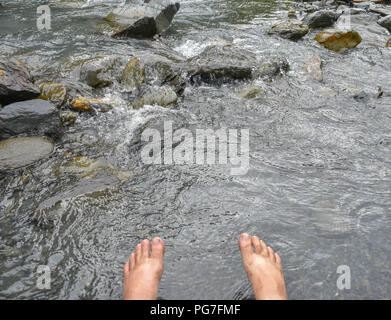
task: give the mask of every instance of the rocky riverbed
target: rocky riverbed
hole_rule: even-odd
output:
[[[0,211],[0,298],[120,298],[121,264],[139,239],[159,235],[167,240],[167,268],[161,291],[162,298],[251,298],[251,293],[241,269],[236,237],[243,230],[258,234],[279,251],[286,265],[288,295],[293,298],[389,298],[391,284],[389,275],[391,251],[387,246],[391,223],[390,181],[391,55],[391,4],[386,1],[321,1],[310,2],[276,1],[243,2],[238,0],[168,1],[50,1],[51,26],[49,30],[37,30],[37,7],[46,3],[36,0],[27,4],[14,0],[0,6]],[[175,128],[248,128],[250,132],[250,169],[246,176],[232,177],[225,166],[151,166],[143,164],[140,157],[142,130],[150,127],[162,129],[164,121],[172,121]],[[55,280],[50,290],[43,291],[33,287],[36,265],[50,265]],[[339,291],[336,285],[338,265],[350,265],[355,276],[351,291]]]

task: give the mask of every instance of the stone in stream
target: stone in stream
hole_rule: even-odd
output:
[[[332,51],[339,52],[345,49],[350,49],[356,47],[362,40],[361,36],[357,32],[353,30],[347,31],[332,29],[328,29],[318,33],[314,39],[323,46]]]
[[[390,33],[391,31],[391,15],[387,15],[389,16],[386,16],[378,20],[378,24],[383,27],[386,28]]]
[[[143,39],[151,38],[157,34],[159,34],[168,29],[175,15],[178,11],[180,7],[180,3],[169,0],[132,0],[123,6],[120,6],[107,16],[106,19],[114,30],[112,37],[127,37]]]
[[[23,167],[29,165],[46,157],[51,154],[54,148],[53,143],[49,140],[45,138],[39,137],[20,137],[18,138],[12,138],[0,141],[0,168],[7,170],[11,170]]]
[[[132,107],[135,109],[139,109],[145,105],[158,105],[163,107],[167,107],[173,105],[177,102],[178,98],[177,94],[173,90],[172,88],[168,87],[162,87],[157,90],[150,93],[144,96],[140,99],[132,103]]]
[[[296,40],[298,40],[304,36],[309,32],[309,27],[304,22],[298,21],[289,21],[291,20],[280,23],[279,23],[271,27],[268,32],[270,34],[276,34],[283,38],[295,41]]]
[[[252,99],[258,96],[259,95],[263,94],[263,93],[260,89],[252,87],[250,87],[245,89],[238,95],[240,98],[247,99]]]
[[[77,111],[84,112],[95,113],[98,111],[103,112],[107,112],[111,110],[112,106],[100,99],[85,97],[78,95],[77,97],[71,100],[70,105],[71,108]]]
[[[66,126],[69,126],[74,124],[78,118],[78,113],[73,111],[65,110],[66,111],[61,111],[60,114],[61,123]]]
[[[309,26],[311,28],[327,27],[332,26],[337,18],[337,14],[334,11],[330,10],[320,10],[313,13],[308,14],[303,20],[303,22]]]
[[[61,125],[57,108],[51,103],[45,100],[37,99],[27,101],[12,103],[0,109],[0,139],[8,138],[14,135],[25,133],[48,134],[54,137],[61,133]]]
[[[40,94],[40,89],[33,83],[32,78],[28,69],[26,65],[22,62],[13,58],[7,59],[0,57],[0,105],[6,105],[15,102],[37,98]]]
[[[319,55],[313,55],[304,66],[304,69],[312,79],[319,81],[322,81],[323,79],[322,68],[322,61]]]
[[[382,16],[386,16],[391,15],[391,10],[386,8],[377,6],[372,4],[370,4],[369,9],[370,12],[376,13]]]
[[[260,70],[260,76],[262,77],[271,79],[277,76],[282,75],[290,70],[290,66],[288,60],[284,57],[271,57],[262,63]]]
[[[391,47],[391,38],[387,41],[386,46],[387,47]]]
[[[188,59],[184,66],[187,70],[188,75],[191,83],[202,83],[215,84],[217,85],[234,80],[245,80],[251,78],[256,64],[255,56],[250,52],[245,50],[241,50],[228,46],[209,46],[201,53],[198,56]]]
[[[57,106],[59,108],[64,105],[67,99],[67,89],[63,84],[59,83],[50,82],[48,83],[43,83],[39,84],[39,87],[41,91],[41,93],[38,99],[47,100],[51,102]]]
[[[128,63],[123,71],[121,83],[126,87],[126,89],[132,90],[135,89],[140,89],[141,85],[146,82],[145,75],[145,70],[144,65],[142,65],[140,61],[137,57],[133,57]]]

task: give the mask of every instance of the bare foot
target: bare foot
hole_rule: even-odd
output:
[[[274,253],[275,252],[256,236],[252,237],[244,232],[239,239],[239,245],[242,255],[244,268],[251,283],[253,288],[256,300],[283,300],[287,299],[287,296],[283,274],[281,260],[278,254]]]
[[[136,253],[132,253],[129,260],[124,267],[124,278],[123,283],[124,291],[123,300],[156,300],[159,286],[163,271],[163,266],[164,244],[162,239],[158,238],[154,238],[150,245],[149,240],[143,240],[142,243],[136,246]],[[151,248],[151,255],[150,252],[150,246]]]

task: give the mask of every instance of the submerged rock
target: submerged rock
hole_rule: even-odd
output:
[[[49,140],[45,138],[39,137],[21,137],[17,138],[12,138],[0,141],[0,168],[8,170],[12,170],[29,165],[44,158],[53,152],[54,147],[53,143]]]
[[[240,98],[247,99],[252,99],[256,97],[261,94],[262,94],[262,91],[260,89],[252,87],[251,87],[243,90],[239,95]]]
[[[103,100],[94,98],[84,97],[79,95],[69,103],[72,109],[82,112],[87,112],[94,113],[98,111],[102,112],[106,112],[112,110],[112,106],[104,102]]]
[[[378,24],[383,27],[386,28],[390,33],[391,31],[391,15],[387,15],[389,16],[386,16],[378,20]]]
[[[116,9],[105,18],[107,20],[114,31],[112,35],[114,37],[127,37],[143,39],[152,38],[154,35],[159,34],[168,29],[175,15],[179,11],[180,5],[178,2],[157,0],[131,0],[129,3]]]
[[[187,63],[189,66],[187,72],[189,76],[191,83],[198,83],[203,82],[211,84],[219,84],[234,80],[244,80],[252,77],[253,70],[255,67],[255,59],[252,53],[244,50],[240,50],[227,46],[210,46],[204,50],[201,54],[188,60]]]
[[[145,81],[145,70],[144,65],[141,64],[139,59],[137,57],[133,57],[128,63],[125,68],[122,75],[122,80],[121,82],[126,88],[131,90],[136,89],[140,89],[141,85],[146,82]]]
[[[319,32],[314,39],[323,46],[330,50],[337,52],[340,52],[341,50],[353,48],[357,46],[362,40],[362,39],[358,32],[353,30],[347,31],[338,30],[334,29],[330,29]]]
[[[7,138],[11,136],[26,133],[48,134],[52,135],[57,134],[61,131],[61,125],[57,108],[51,103],[45,100],[38,99],[21,102],[17,102],[6,106],[0,110],[0,138]]]
[[[272,57],[265,61],[264,61],[261,67],[260,71],[260,75],[261,77],[265,77],[270,79],[283,74],[289,71],[290,67],[289,63],[287,59],[283,57]]]
[[[387,41],[386,46],[387,47],[391,47],[391,38]]]
[[[78,113],[72,111],[67,110],[60,112],[60,118],[63,125],[68,126],[73,125],[76,121],[78,118]]]
[[[304,66],[304,69],[312,79],[319,81],[322,81],[323,79],[322,68],[322,61],[320,57],[321,56],[315,55],[314,54]]]
[[[50,101],[54,104],[59,108],[63,105],[64,105],[67,99],[67,89],[63,84],[59,83],[43,83],[39,85],[41,92],[41,93],[38,99],[46,100]]]
[[[146,95],[140,99],[134,102],[133,102],[132,106],[134,109],[138,109],[145,105],[157,105],[165,107],[167,107],[176,103],[178,99],[178,97],[176,93],[169,87],[161,87],[161,88]]]
[[[334,11],[330,10],[320,10],[309,14],[302,20],[311,28],[328,27],[333,25],[336,19],[337,19],[337,15]]]
[[[280,23],[279,23],[271,27],[268,32],[270,34],[276,34],[283,38],[291,40],[298,40],[304,36],[309,32],[309,26],[304,23],[300,21],[289,21],[291,20]]]
[[[40,91],[38,87],[32,82],[32,78],[28,69],[26,65],[22,62],[13,58],[9,59],[1,58],[0,56],[0,105],[6,105],[15,102],[27,100],[36,98],[40,95]]]

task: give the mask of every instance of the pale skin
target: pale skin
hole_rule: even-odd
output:
[[[281,260],[278,254],[276,253],[261,240],[257,237],[242,233],[239,239],[239,247],[242,255],[243,265],[253,289],[256,300],[286,300],[287,296]],[[124,267],[124,278],[123,283],[124,291],[123,300],[153,300],[157,299],[158,290],[163,271],[164,241],[159,238],[153,238],[152,241],[144,240],[136,246],[135,254],[133,252]]]

